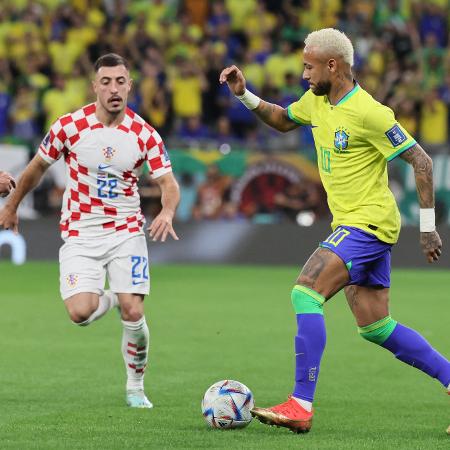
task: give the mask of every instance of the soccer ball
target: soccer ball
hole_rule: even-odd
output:
[[[231,380],[223,380],[213,384],[207,390],[203,398],[201,406],[203,416],[210,427],[215,428],[229,429],[236,428],[242,428],[246,426],[251,422],[252,418],[250,411],[254,406],[254,402],[253,395],[247,386],[237,381]]]

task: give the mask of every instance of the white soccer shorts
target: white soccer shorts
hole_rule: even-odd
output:
[[[109,284],[109,289],[116,293],[131,293],[148,295],[150,288],[150,282],[147,243],[144,235],[126,236],[87,240],[71,238],[60,248],[59,256],[60,266],[60,289],[61,295],[64,300],[78,293],[85,292],[91,292],[102,295],[104,290],[106,277]]]

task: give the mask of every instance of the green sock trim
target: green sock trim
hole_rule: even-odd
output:
[[[295,285],[292,291],[291,296],[292,303],[296,314],[323,314],[323,303],[325,302],[325,298],[320,294],[309,288],[299,285]]]
[[[383,344],[392,333],[395,328],[397,324],[397,321],[393,320],[390,315],[376,322],[366,326],[362,327],[358,327],[358,331],[363,338],[370,341],[380,345]]]

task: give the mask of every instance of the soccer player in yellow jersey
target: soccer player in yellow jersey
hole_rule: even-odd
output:
[[[311,428],[313,413],[312,404],[326,338],[323,316],[323,304],[343,288],[350,307],[355,317],[360,335],[392,352],[397,358],[437,379],[449,390],[450,376],[450,363],[416,332],[394,320],[389,314],[390,258],[392,245],[396,243],[400,227],[400,215],[393,195],[388,187],[387,162],[398,156],[413,165],[420,207],[420,241],[426,257],[430,263],[439,259],[441,252],[441,240],[435,228],[432,161],[421,147],[395,119],[392,110],[376,101],[355,82],[352,74],[353,46],[344,33],[334,29],[323,29],[309,34],[305,41],[303,78],[310,84],[310,90],[286,109],[266,102],[247,90],[244,76],[237,66],[229,66],[222,71],[219,81],[227,83],[231,91],[251,110],[267,124],[280,131],[287,132],[303,124],[311,126],[317,151],[320,176],[327,193],[329,206],[333,215],[332,234],[323,241],[305,264],[292,291],[291,298],[297,319],[298,331],[295,337],[296,369],[294,390],[288,401],[270,408],[254,408],[252,414],[264,423],[284,426],[295,432],[307,432]]]

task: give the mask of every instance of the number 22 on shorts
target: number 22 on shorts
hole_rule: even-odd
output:
[[[131,256],[131,260],[132,266],[131,270],[132,280],[133,285],[143,284],[149,279],[148,270],[148,261],[146,257],[136,256]]]

